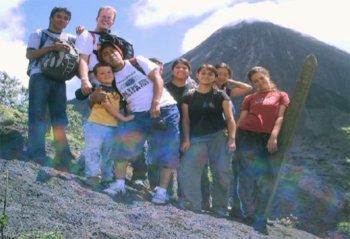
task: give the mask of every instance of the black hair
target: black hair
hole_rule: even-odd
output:
[[[210,64],[203,64],[198,68],[197,73],[199,73],[203,68],[207,68],[209,71],[214,73],[216,78],[217,77],[218,77],[217,69],[212,65]]]
[[[227,69],[228,73],[229,73],[229,77],[232,77],[232,68],[228,65],[226,63],[220,62],[216,64],[215,67],[216,69],[223,68]]]
[[[162,65],[163,65],[163,63],[161,59],[159,58],[154,58],[156,57],[152,58],[149,58],[150,61],[157,64]]]
[[[187,66],[190,72],[192,71],[192,68],[190,63],[187,59],[183,58],[179,58],[175,60],[172,65],[172,69],[173,71],[175,67],[178,63],[182,63]]]
[[[63,12],[67,14],[69,16],[69,20],[71,20],[71,11],[67,8],[61,7],[57,7],[55,6],[52,10],[50,16],[51,17],[52,17],[56,14],[55,13],[59,12]]]

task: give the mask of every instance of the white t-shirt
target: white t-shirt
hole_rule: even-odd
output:
[[[38,50],[40,46],[42,40],[43,40],[43,44],[41,48],[47,47],[53,44],[54,43],[46,34],[42,32],[42,29],[37,29],[30,35],[27,47],[27,49],[31,49]],[[38,58],[34,58],[30,60],[29,66],[31,70],[30,75],[36,74],[37,73],[41,73],[40,65],[38,61]],[[48,31],[54,36],[61,39],[72,41],[74,42],[76,38],[74,35],[67,33],[56,33],[49,30],[46,31]]]
[[[100,84],[95,78],[93,72],[93,68],[99,61],[95,53],[93,53],[93,49],[97,51],[97,46],[99,43],[100,34],[98,33],[94,33],[95,37],[95,43],[92,35],[89,31],[85,31],[77,37],[76,41],[76,45],[78,49],[80,54],[84,54],[89,56],[88,61],[89,72],[88,76],[91,83]]]
[[[146,58],[142,56],[137,56],[136,59],[138,64],[139,64],[146,74],[146,75],[143,74],[139,71],[127,60],[123,69],[115,73],[115,77],[118,90],[119,90],[123,97],[130,105],[132,112],[138,112],[149,111],[151,107],[153,96],[153,88],[154,84],[147,76],[152,70],[159,68],[156,64],[150,61]],[[160,99],[160,107],[176,104],[177,103],[167,90],[164,87],[162,95]]]

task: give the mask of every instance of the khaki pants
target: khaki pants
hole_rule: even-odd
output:
[[[192,139],[190,148],[182,156],[180,162],[180,173],[179,177],[183,198],[192,203],[196,208],[200,208],[202,199],[201,190],[201,176],[204,170],[206,163],[209,161],[213,177],[213,201],[212,203],[213,209],[227,209],[228,204],[230,177],[230,162],[232,155],[226,152],[227,137],[222,130],[218,132],[200,137]]]

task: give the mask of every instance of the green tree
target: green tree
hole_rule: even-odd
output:
[[[6,72],[0,71],[0,104],[13,108],[18,106],[22,106],[24,103],[25,105],[28,100],[28,89],[21,85],[21,81],[19,79],[15,78],[11,78]]]

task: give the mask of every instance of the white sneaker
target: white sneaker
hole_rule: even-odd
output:
[[[107,188],[103,190],[103,192],[111,196],[117,195],[118,194],[124,196],[126,194],[126,190],[124,186],[122,186],[118,185],[115,181],[114,183],[109,184]]]
[[[166,192],[162,193],[158,192],[160,191],[158,189],[157,191],[153,197],[152,199],[152,203],[158,205],[165,205],[169,200],[168,196],[167,196]]]

